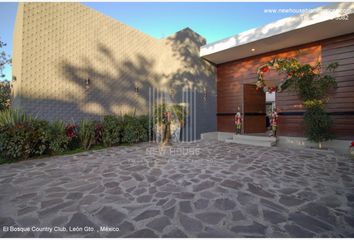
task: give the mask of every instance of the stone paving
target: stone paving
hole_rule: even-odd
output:
[[[352,159],[327,152],[258,147],[211,141],[199,141],[194,143],[185,143],[158,151],[156,145],[148,144],[112,148],[74,155],[32,160],[11,164],[0,165],[0,237],[215,237],[354,237],[354,163]],[[15,227],[23,232],[6,231],[9,226]]]

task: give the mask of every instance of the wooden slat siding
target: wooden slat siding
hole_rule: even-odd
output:
[[[217,98],[218,105],[217,110],[218,113],[234,113],[238,105],[242,105],[242,97],[241,90],[242,84],[255,84],[256,78],[257,67],[275,58],[298,57],[302,62],[316,63],[320,58],[321,47],[317,44],[310,44],[302,47],[289,49],[272,54],[267,54],[246,59],[227,63],[218,66],[217,71],[217,75],[218,79],[217,84],[218,93]],[[279,128],[279,133],[288,134],[294,136],[294,134],[302,134],[302,128],[297,127],[302,121],[302,117],[294,116],[282,116],[278,119],[280,124],[284,122],[283,126]],[[278,107],[283,111],[303,111],[299,100],[296,94],[286,90],[284,93],[277,94],[277,99],[286,98],[286,101],[277,102]],[[218,116],[218,131],[234,132],[233,120],[233,116]],[[272,73],[266,75],[267,79],[279,78],[278,74]],[[291,125],[289,122],[290,119]]]
[[[234,123],[233,121],[234,117],[235,116],[218,116],[217,119],[217,127],[218,131],[223,132],[235,132]]]
[[[301,62],[314,64],[317,60],[321,60],[324,65],[334,62],[338,62],[340,66],[335,74],[338,85],[337,89],[331,93],[327,108],[328,112],[354,112],[354,33],[343,36],[297,47],[281,50],[274,52],[218,65],[218,113],[235,112],[235,106],[242,103],[240,90],[243,83],[255,83],[257,67],[275,57],[297,57]],[[303,136],[303,116],[285,115],[279,116],[279,135],[288,136]],[[338,139],[354,139],[354,115],[331,115],[334,122],[333,131],[336,135]],[[277,93],[276,100],[276,104],[280,108],[280,112],[304,112],[303,107],[296,94],[285,90],[283,93]],[[233,131],[233,128],[224,125],[233,124],[233,116],[218,116],[218,131]],[[301,49],[301,56],[298,55],[297,49]]]
[[[335,76],[339,87],[330,95],[330,98],[326,106],[328,112],[354,112],[354,34],[348,36],[350,37],[333,39],[326,41],[322,44],[323,65],[327,65],[333,62],[337,62],[339,66],[336,71]],[[354,138],[354,115],[345,116],[332,115],[333,125],[332,131],[335,133],[338,139],[346,139],[350,140]]]

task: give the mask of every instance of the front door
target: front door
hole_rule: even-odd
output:
[[[244,127],[244,133],[262,133],[266,132],[266,98],[265,94],[262,90],[256,91],[256,85],[252,84],[243,84],[243,97],[244,119],[243,123]]]

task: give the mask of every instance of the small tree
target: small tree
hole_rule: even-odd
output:
[[[11,90],[10,83],[7,81],[0,81],[0,111],[7,109],[10,107]]]
[[[305,130],[305,136],[311,141],[317,142],[320,149],[322,142],[332,139],[334,136],[330,131],[332,122],[329,116],[325,111],[325,104],[328,100],[328,95],[330,90],[337,87],[336,81],[332,74],[338,66],[338,63],[330,63],[327,67],[323,67],[319,61],[316,65],[302,64],[295,58],[288,58],[286,59],[276,59],[261,67],[259,71],[259,84],[261,87],[264,82],[262,77],[264,72],[268,71],[268,66],[271,67],[281,74],[285,74],[287,78],[281,82],[277,89],[279,92],[288,88],[296,92],[304,104],[306,111],[304,116]]]
[[[188,113],[186,107],[178,104],[172,106],[173,113],[175,114],[178,120],[180,127],[179,137],[179,141],[183,140],[182,139],[182,130],[185,124],[186,118],[188,115]]]
[[[318,142],[320,148],[322,147],[321,143],[334,138],[334,134],[329,131],[332,125],[332,121],[329,115],[325,111],[323,102],[319,101],[311,101],[309,100],[304,103],[307,110],[304,115],[305,130],[305,134],[310,141]]]
[[[163,143],[166,143],[170,140],[171,136],[171,131],[170,127],[167,122],[167,112],[171,112],[169,113],[177,118],[175,118],[170,119],[175,122],[176,120],[177,119],[179,123],[180,131],[180,137],[181,139],[181,135],[182,129],[185,123],[185,120],[188,114],[185,106],[180,105],[178,104],[172,105],[168,105],[164,103],[154,106],[154,118],[158,126],[162,127],[163,131],[163,140],[162,138]]]
[[[6,109],[8,109],[10,105],[11,89],[9,81],[8,82],[5,78],[4,71],[6,65],[10,65],[11,64],[11,60],[10,56],[7,55],[3,49],[6,45],[6,43],[2,42],[0,38],[0,111]]]

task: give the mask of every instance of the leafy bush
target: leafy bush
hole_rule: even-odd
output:
[[[79,135],[80,143],[83,149],[87,150],[91,148],[91,147],[95,142],[95,122],[90,121],[86,120],[81,120],[80,125],[79,131]]]
[[[122,138],[122,142],[132,144],[130,143],[135,143],[141,141],[146,141],[147,139],[147,133],[146,129],[139,118],[139,117],[134,116],[130,115],[124,115],[123,119],[124,125],[123,133]]]
[[[47,128],[47,122],[34,119],[26,117],[25,115],[17,111],[8,110],[10,111],[2,112],[0,114],[1,123],[0,126],[0,153],[2,157],[8,160],[15,161],[13,160],[26,159],[35,155],[40,155],[44,153],[47,149],[47,137],[45,129]]]
[[[323,142],[334,138],[334,135],[330,132],[331,124],[332,126],[332,121],[329,115],[325,112],[323,104],[316,104],[313,102],[307,104],[307,110],[304,115],[305,130],[305,134],[307,138],[311,141],[313,141],[319,143],[319,147],[321,148],[321,142]]]
[[[49,146],[49,151],[53,152],[54,153],[61,153],[67,150],[70,139],[66,134],[66,130],[65,125],[63,121],[56,121],[54,122],[49,124],[46,130],[47,138]]]
[[[12,161],[22,159],[26,159],[30,157],[47,153],[61,153],[68,149],[75,149],[80,146],[86,150],[90,149],[92,145],[103,142],[107,145],[118,144],[122,142],[130,143],[148,140],[149,124],[147,116],[136,117],[135,115],[125,115],[124,117],[106,116],[103,121],[103,123],[84,120],[81,121],[79,126],[72,124],[65,125],[63,121],[56,121],[52,123],[35,119],[19,111],[13,110],[0,111],[0,159],[3,159]]]
[[[78,134],[79,128],[74,124],[67,124],[65,127],[65,133],[69,140],[68,148],[72,150],[78,148],[80,146],[80,142]]]
[[[122,134],[123,130],[123,120],[121,117],[111,116],[110,115],[104,117],[102,124],[103,131],[102,132],[102,140],[104,145],[106,146],[110,146],[115,145],[121,143]]]
[[[304,116],[305,126],[305,134],[309,140],[319,143],[319,147],[321,147],[321,143],[334,137],[330,130],[332,122],[329,115],[325,111],[324,105],[329,98],[329,92],[337,87],[337,83],[333,74],[338,66],[338,63],[331,63],[325,67],[319,63],[315,65],[305,64],[301,64],[296,58],[291,58],[289,59],[278,59],[276,63],[280,64],[279,69],[279,73],[286,73],[288,77],[288,83],[286,87],[292,88],[297,93],[301,100],[303,100],[306,111]]]
[[[9,109],[10,105],[11,93],[11,86],[9,81],[0,81],[0,111],[7,109]]]
[[[0,127],[5,127],[5,126],[9,127],[11,126],[15,126],[18,124],[23,124],[32,120],[32,118],[27,116],[27,115],[20,111],[11,109],[5,109],[7,110],[0,111]]]
[[[95,125],[95,144],[99,144],[102,143],[103,131],[103,127],[101,123],[100,122],[96,122]]]
[[[147,141],[152,138],[153,131],[151,122],[149,125],[150,118],[146,115],[141,115],[143,116],[139,116],[138,119],[142,128],[143,132],[140,135],[139,141]],[[150,137],[149,135],[150,133]]]

